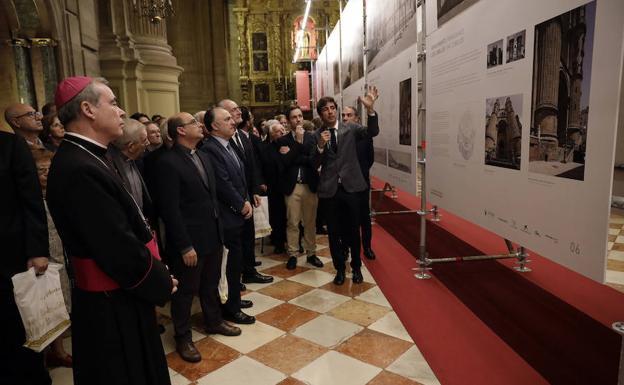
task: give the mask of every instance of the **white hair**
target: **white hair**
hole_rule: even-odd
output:
[[[114,141],[114,144],[117,148],[122,149],[130,143],[140,141],[140,135],[142,130],[146,130],[145,125],[137,120],[125,118],[124,123],[123,132],[121,136]]]

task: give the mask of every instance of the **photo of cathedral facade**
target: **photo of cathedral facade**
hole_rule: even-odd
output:
[[[521,165],[521,157],[522,125],[518,116],[522,111],[522,94],[505,96],[486,99],[486,119],[485,142],[485,164],[499,167],[515,169],[519,170]]]
[[[535,27],[535,48],[533,78],[532,117],[529,158],[530,164],[530,171],[543,174],[584,181],[584,171],[586,144],[588,136],[587,118],[589,110],[589,92],[591,72],[593,35],[596,4],[594,1],[553,18],[540,24]]]

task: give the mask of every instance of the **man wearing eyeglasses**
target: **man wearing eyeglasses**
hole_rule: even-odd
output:
[[[39,139],[39,135],[43,129],[42,120],[42,114],[34,109],[32,106],[25,104],[14,104],[5,109],[5,119],[14,131],[25,139],[30,145],[37,144],[43,145]]]
[[[168,132],[174,143],[172,149],[163,155],[158,164],[161,174],[156,181],[157,195],[163,198],[158,201],[159,211],[165,226],[166,249],[172,271],[179,281],[178,291],[172,296],[171,311],[174,326],[177,351],[184,360],[191,362],[200,362],[201,356],[191,340],[191,307],[194,294],[198,293],[203,314],[205,329],[209,333],[233,336],[242,334],[240,329],[224,321],[221,314],[217,287],[220,275],[222,242],[219,220],[217,197],[213,167],[207,154],[197,151],[196,146],[203,138],[202,127],[190,113],[182,112],[168,119]]]

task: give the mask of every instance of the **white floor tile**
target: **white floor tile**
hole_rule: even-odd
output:
[[[372,283],[376,283],[376,282],[371,274],[368,270],[363,264],[361,270],[364,282]]]
[[[606,276],[605,280],[606,282],[624,285],[624,272],[610,270],[606,270]]]
[[[416,346],[413,346],[394,362],[386,368],[386,370],[411,379],[425,385],[439,385],[440,383],[423,356]]]
[[[242,356],[236,360],[199,379],[198,384],[203,385],[274,385],[282,381],[286,375],[261,363],[246,356]]]
[[[269,296],[257,292],[253,292],[241,297],[244,299],[253,301],[253,305],[251,308],[243,309],[243,311],[247,314],[254,316],[270,309],[283,303],[284,301],[279,300]]]
[[[174,328],[173,323],[170,322],[165,325],[165,333],[160,335],[164,350],[165,354],[168,354],[176,350],[176,344],[174,338]],[[196,342],[206,337],[206,335],[199,332],[194,329],[191,329],[192,337],[192,341]]]
[[[379,286],[375,286],[354,298],[364,301],[382,306],[389,307],[387,308],[392,308],[390,304],[385,297],[382,292]]]
[[[257,270],[261,272],[261,271],[281,264],[284,263],[270,258],[264,257],[257,257],[256,259],[257,261],[261,261],[262,263],[261,265],[257,267]]]
[[[409,342],[413,342],[412,338],[409,335],[401,322],[395,312],[391,312],[386,315],[369,326],[368,328],[372,330],[376,331],[398,338],[402,339]]]
[[[621,229],[617,229],[609,228],[608,232],[610,236],[611,235],[618,235],[620,233]]]
[[[315,269],[312,269],[296,275],[289,278],[289,280],[301,283],[310,286],[315,287],[319,287],[324,285],[332,281],[334,277],[333,275],[323,271]]]
[[[71,368],[57,367],[49,371],[50,376],[52,379],[52,385],[74,385],[73,377],[73,373]]]
[[[325,315],[322,315],[297,328],[292,334],[299,337],[309,340],[318,344],[329,348],[337,345],[356,334],[364,328],[356,324]]]
[[[244,354],[248,353],[265,344],[277,338],[285,333],[284,331],[258,321],[251,325],[235,325],[242,329],[242,333],[240,336],[232,337],[217,335],[211,335],[212,338]]]
[[[381,372],[381,368],[365,363],[340,353],[333,351],[329,351],[291,376],[307,384],[314,385],[364,385]]]
[[[245,284],[248,290],[255,291],[259,290],[266,287],[270,286],[284,279],[281,278],[276,276],[273,276],[274,278],[273,282],[265,284],[253,283],[247,283]]]
[[[351,299],[349,297],[320,289],[315,289],[298,297],[288,302],[304,308],[315,311],[319,313],[324,313],[345,302]]]
[[[616,237],[615,243],[624,243],[624,235],[620,235]]]
[[[624,253],[623,251],[611,250],[608,254],[608,259],[611,259],[620,261],[624,261]]]
[[[624,217],[615,216],[611,216],[609,220],[609,223],[619,224],[623,224],[624,226]]]

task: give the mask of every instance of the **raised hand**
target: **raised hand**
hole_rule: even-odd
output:
[[[370,86],[365,96],[363,97],[359,97],[359,99],[364,107],[366,108],[367,112],[370,112],[374,111],[374,104],[377,99],[379,95],[377,88],[374,86]]]

